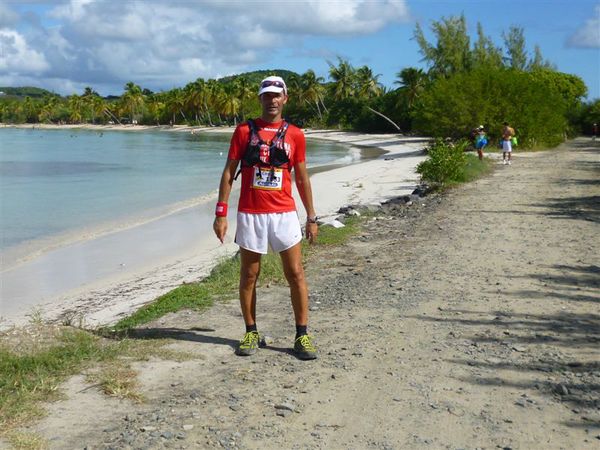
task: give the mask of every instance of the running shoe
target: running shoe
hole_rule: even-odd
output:
[[[249,356],[255,354],[259,348],[260,336],[257,331],[251,331],[247,332],[239,343],[236,349],[236,354],[240,356]]]
[[[508,160],[508,165],[511,165],[511,160]]]
[[[302,335],[295,340],[294,347],[294,353],[299,359],[306,360],[311,360],[317,358],[317,351],[313,344],[309,335]]]

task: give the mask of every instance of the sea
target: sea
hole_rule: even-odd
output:
[[[3,270],[46,249],[59,247],[85,237],[92,238],[108,231],[151,220],[214,198],[228,151],[230,133],[172,132],[158,130],[136,131],[20,128],[0,127],[0,251]],[[348,164],[360,159],[360,152],[345,145],[317,140],[307,139],[307,164],[310,169],[335,164]]]

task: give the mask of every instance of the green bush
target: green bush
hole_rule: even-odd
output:
[[[446,143],[441,139],[437,139],[434,143],[428,150],[428,158],[417,166],[416,170],[424,180],[444,185],[449,183],[462,181],[464,177],[464,173],[467,160],[465,152],[468,142],[463,140],[454,143],[450,142]]]

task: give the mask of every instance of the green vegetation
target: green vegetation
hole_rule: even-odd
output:
[[[129,341],[115,342],[104,342],[89,332],[70,329],[60,329],[52,336],[45,336],[43,349],[33,348],[25,351],[20,347],[15,351],[3,343],[0,347],[0,430],[6,431],[43,414],[35,405],[38,401],[57,399],[57,386],[69,376],[80,371],[91,361],[103,361],[111,359],[124,352],[129,345]]]
[[[428,158],[417,166],[417,172],[421,175],[422,179],[439,187],[443,187],[474,180],[490,170],[490,166],[489,161],[485,159],[481,161],[473,155],[465,152],[469,144],[466,140],[461,140],[455,143],[449,142],[445,142],[438,138],[428,150]]]
[[[127,83],[121,96],[102,99],[90,86],[83,93],[62,97],[37,88],[0,88],[8,95],[0,96],[0,121],[7,123],[136,123],[150,125],[183,124],[197,126],[231,125],[261,113],[256,94],[257,83],[267,75],[275,74],[284,77],[291,95],[286,110],[287,119],[301,126],[345,129],[366,132],[410,132],[439,137],[464,138],[475,125],[484,124],[492,141],[499,136],[502,123],[506,120],[516,129],[522,148],[555,146],[567,137],[583,132],[590,132],[592,122],[598,123],[598,100],[587,104],[582,101],[588,91],[582,80],[574,75],[559,72],[543,57],[539,46],[528,52],[523,29],[515,26],[500,34],[504,46],[497,46],[478,23],[475,40],[468,35],[465,17],[461,16],[441,19],[430,24],[433,40],[429,41],[420,25],[415,26],[414,37],[428,69],[405,67],[396,74],[395,89],[386,89],[379,81],[380,76],[366,66],[356,68],[342,58],[329,63],[329,80],[319,77],[310,69],[300,74],[285,70],[261,70],[218,79],[197,79],[180,88],[155,93],[132,82]]]

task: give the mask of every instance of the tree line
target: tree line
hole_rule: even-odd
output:
[[[375,73],[367,65],[356,68],[342,58],[329,63],[328,81],[310,69],[301,74],[283,70],[250,72],[217,80],[199,78],[183,87],[156,93],[130,82],[125,85],[122,95],[114,98],[103,98],[89,86],[83,92],[64,97],[48,93],[40,98],[0,98],[0,121],[7,123],[136,123],[150,125],[184,124],[198,126],[231,125],[260,114],[256,93],[259,81],[266,75],[281,75],[287,82],[290,97],[286,113],[288,120],[305,127],[337,128],[367,132],[402,132],[456,138],[467,137],[474,126],[485,125],[492,138],[498,136],[503,122],[508,121],[517,131],[521,145],[528,148],[557,145],[567,137],[590,131],[592,123],[600,123],[600,99],[585,103],[586,84],[577,76],[560,72],[544,57],[537,45],[532,54],[528,54],[523,28],[513,27],[502,34],[503,47],[496,45],[479,23],[474,41],[468,36],[466,18],[462,14],[432,22],[433,42],[428,41],[420,25],[416,26],[413,35],[427,69],[408,67],[397,73],[393,88],[384,87]]]

